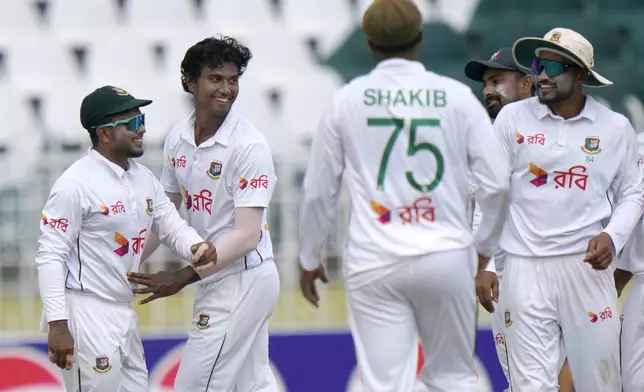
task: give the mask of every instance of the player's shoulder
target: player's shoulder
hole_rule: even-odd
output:
[[[60,176],[55,182],[53,188],[60,190],[65,189],[70,190],[83,188],[85,184],[89,184],[96,172],[96,163],[88,154],[72,163]]]
[[[622,114],[615,111],[595,100],[592,96],[588,95],[587,98],[589,104],[593,105],[593,109],[595,113],[596,118],[613,125],[617,128],[630,129],[630,121],[627,117]]]
[[[165,147],[170,149],[175,147],[180,141],[181,136],[183,132],[187,129],[193,129],[194,119],[194,112],[189,115],[180,121],[174,124],[171,128],[166,137],[165,142]]]
[[[461,94],[469,96],[474,94],[470,86],[465,83],[451,77],[434,72],[430,70],[426,70],[426,76],[428,80],[431,84],[433,89],[440,89],[447,90],[453,93]]]
[[[242,116],[239,116],[231,138],[231,147],[238,151],[245,151],[258,146],[263,149],[265,148],[270,150],[270,147],[263,133],[251,122],[246,118]]]

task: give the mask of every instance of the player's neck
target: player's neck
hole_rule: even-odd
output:
[[[129,164],[128,157],[124,156],[119,156],[111,151],[100,147],[95,148],[96,151],[108,160],[124,169],[126,172],[129,168]]]
[[[585,95],[580,95],[571,97],[565,101],[548,105],[553,114],[560,116],[565,119],[569,119],[578,116],[583,110],[585,105],[586,99]]]
[[[392,59],[401,59],[411,61],[418,61],[418,58],[415,52],[402,52],[401,53],[391,54],[386,56],[382,56],[379,58],[380,62]]]
[[[225,118],[221,118],[217,116],[214,116],[207,112],[195,112],[195,135],[194,133],[196,146],[207,140],[215,134],[221,126],[225,120]]]

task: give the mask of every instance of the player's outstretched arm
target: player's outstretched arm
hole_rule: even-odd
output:
[[[42,213],[40,226],[41,230],[35,261],[38,269],[38,278],[40,294],[43,305],[44,317],[48,325],[48,343],[50,360],[62,369],[70,369],[73,361],[74,343],[67,322],[68,316],[66,310],[65,285],[65,266],[69,254],[82,226],[83,212],[83,201],[82,190],[79,183],[73,180],[65,179],[59,179],[52,189]]]
[[[156,199],[153,215],[153,219],[152,232],[157,232],[161,243],[167,246],[178,256],[187,261],[191,261],[193,253],[191,249],[193,245],[204,242],[194,228],[190,227],[186,221],[181,218],[175,205],[165,193],[159,181],[154,178],[154,184]]]
[[[154,230],[152,230],[146,239],[145,244],[142,255],[140,261],[141,264],[147,260],[157,249],[161,245],[161,241],[158,233]],[[172,193],[166,192],[166,195],[175,206],[178,211],[181,205],[182,197],[180,193]]]
[[[462,115],[466,122],[464,125],[467,130],[467,148],[469,160],[469,169],[478,185],[476,192],[475,199],[480,207],[482,216],[481,224],[475,234],[475,244],[479,254],[489,257],[497,250],[509,203],[509,183],[510,173],[508,159],[499,159],[508,155],[497,141],[488,114],[472,92],[468,91],[464,99],[465,103]]]
[[[584,261],[588,262],[596,269],[606,269],[613,260],[613,254],[618,253],[623,249],[628,239],[644,212],[644,178],[638,164],[639,158],[637,150],[637,140],[635,132],[629,122],[625,119],[623,135],[620,145],[622,150],[613,156],[621,161],[616,176],[611,184],[611,188],[614,198],[617,202],[608,224],[604,231],[590,241]]]

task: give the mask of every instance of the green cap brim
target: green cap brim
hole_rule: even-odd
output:
[[[487,68],[503,70],[521,72],[514,67],[506,66],[495,62],[474,60],[467,63],[464,70],[466,77],[474,81],[479,82],[483,82],[483,76]]]

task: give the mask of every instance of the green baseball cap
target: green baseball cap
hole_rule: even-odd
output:
[[[103,86],[88,95],[83,99],[80,110],[80,118],[82,126],[87,130],[105,124],[107,117],[133,109],[146,106],[153,102],[150,100],[137,99],[124,90],[120,88],[112,86]]]
[[[488,61],[473,60],[467,63],[465,67],[465,76],[474,81],[483,82],[483,75],[487,69],[495,69],[519,72],[524,75],[528,73],[527,69],[523,69],[514,62],[512,55],[512,48],[508,47],[504,47],[499,49],[492,55]]]

